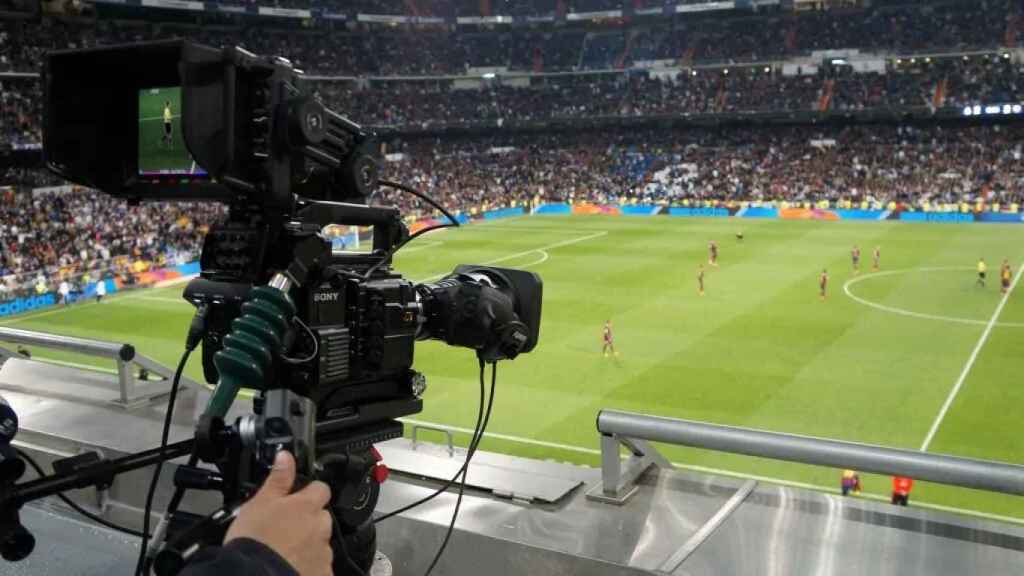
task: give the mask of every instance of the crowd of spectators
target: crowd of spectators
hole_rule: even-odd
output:
[[[506,16],[551,16],[572,13],[623,10],[656,6],[660,7],[666,4],[693,4],[709,2],[714,0],[353,0],[217,0],[221,2],[235,4],[272,5],[293,8],[321,7],[344,12],[383,15],[400,15],[451,18],[467,16],[472,17],[501,15]],[[9,2],[15,0],[0,0]]]
[[[166,263],[178,263],[196,260],[206,228],[223,213],[223,208],[213,204],[186,204],[152,203],[131,207],[124,201],[88,189],[41,189],[0,188],[0,293],[0,300],[34,291],[50,291],[63,279],[78,279],[85,273],[96,279],[102,274],[132,275]]]
[[[43,50],[137,40],[185,36],[215,45],[242,44],[254,52],[287,56],[308,72],[332,75],[391,75],[462,74],[470,67],[503,66],[513,69],[555,71],[628,67],[638,60],[673,59],[685,64],[757,62],[805,54],[812,50],[855,48],[871,51],[902,52],[947,51],[1000,47],[1007,39],[1008,22],[1015,21],[1021,0],[955,0],[950,3],[882,6],[852,11],[723,15],[697,15],[677,20],[667,19],[596,31],[575,26],[534,29],[455,31],[442,27],[419,30],[334,30],[318,27],[291,28],[222,26],[190,26],[138,22],[131,24],[108,21],[84,24],[62,22],[0,21],[0,70],[38,71]],[[434,6],[434,2],[395,1],[404,6]],[[587,0],[588,8],[603,6],[603,0]]]
[[[41,140],[42,96],[39,82],[34,79],[0,79],[0,143],[8,144],[16,146],[28,144],[38,144]]]
[[[1024,203],[1024,124],[995,126],[824,126],[812,127],[657,130],[548,135],[510,136],[487,140],[451,141],[426,140],[400,146],[402,159],[384,164],[384,173],[391,179],[410,183],[452,208],[465,211],[549,201],[560,202],[699,204],[707,202],[750,201],[803,203],[824,201],[888,207],[892,203],[921,208],[960,203],[1008,206]],[[428,205],[406,196],[391,194],[384,201],[397,204],[414,216],[438,216]]]
[[[886,73],[855,73],[847,67],[821,68],[815,74],[788,76],[770,67],[751,66],[694,69],[661,76],[643,72],[578,74],[535,78],[526,86],[486,83],[482,88],[456,88],[454,80],[386,81],[364,83],[353,80],[316,81],[312,86],[328,106],[358,122],[374,126],[416,128],[482,123],[505,126],[511,123],[602,117],[678,116],[699,114],[816,111],[851,111],[910,107],[927,108],[1024,102],[1021,65],[999,53],[979,56],[893,61]],[[7,79],[0,86],[0,136],[9,143],[39,143],[41,134],[41,96],[38,82],[31,79]]]
[[[751,66],[694,69],[661,76],[645,73],[608,73],[578,74],[534,79],[530,86],[489,85],[480,89],[455,89],[452,81],[382,82],[362,86],[354,82],[325,81],[315,84],[322,98],[330,106],[365,124],[392,126],[421,126],[445,124],[512,122],[575,118],[763,112],[840,110],[847,111],[883,108],[961,106],[972,104],[1024,102],[1021,65],[998,53],[978,56],[893,62],[885,73],[855,73],[848,67],[823,67],[813,74],[787,76],[770,67]]]

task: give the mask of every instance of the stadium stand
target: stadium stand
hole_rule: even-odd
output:
[[[49,289],[62,279],[78,280],[85,273],[94,278],[117,274],[130,285],[134,274],[169,264],[179,264],[195,260],[206,228],[224,211],[217,205],[151,203],[132,207],[98,192],[82,189],[68,190],[56,189],[27,193],[8,189],[0,193],[0,290],[7,296],[22,296],[36,290],[39,285]]]
[[[1024,170],[1019,166],[1023,133],[1020,126],[944,127],[929,125],[825,127],[793,126],[768,130],[760,128],[694,129],[679,133],[656,130],[554,135],[545,137],[523,135],[485,141],[429,140],[407,145],[400,160],[385,164],[393,178],[414,183],[451,205],[498,207],[512,202],[527,203],[538,200],[610,203],[692,203],[737,201],[862,203],[881,208],[895,202],[915,206],[966,202],[973,205],[978,199],[1007,205],[1024,202]],[[418,206],[405,201],[404,208],[414,212]]]
[[[204,27],[156,12],[143,17],[0,19],[0,140],[12,149],[39,147],[41,140],[42,93],[36,73],[46,50],[186,36],[212,45],[241,44],[255,52],[284,55],[317,78],[315,88],[328,105],[388,135],[388,149],[399,154],[385,169],[398,179],[414,182],[457,210],[468,211],[548,200],[608,202],[842,202],[923,206],[985,202],[1007,206],[1021,203],[1020,128],[1016,124],[975,126],[947,123],[965,107],[1021,102],[1020,59],[1015,48],[1019,0],[985,0],[981,2],[875,2],[872,8],[794,14],[783,10],[686,15],[628,22],[493,29],[457,26],[398,29],[367,24],[338,30],[318,26],[290,27],[276,21],[237,20]],[[430,16],[515,14],[525,16],[611,10],[661,9],[663,2],[417,2],[368,0],[344,6],[357,13]],[[181,208],[159,207],[149,214],[154,230],[176,230],[165,244],[137,246],[122,237],[139,231],[114,226],[98,232],[96,243],[115,254],[154,262],[163,253],[195,251],[198,233],[218,212],[198,212],[183,225]],[[45,277],[70,264],[83,247],[64,245],[53,229],[27,240],[9,225],[0,238],[5,245],[4,273],[22,277],[42,269]],[[5,199],[6,213],[18,213],[37,203],[24,189],[61,183],[39,170],[10,167],[0,181],[20,191]],[[861,113],[879,114],[897,123],[878,127],[793,125]],[[81,198],[93,214],[132,214],[131,209],[92,193]],[[665,120],[739,123],[736,127],[677,130]],[[762,114],[787,124],[781,127],[751,127],[742,124]],[[432,216],[431,210],[390,195],[415,217]],[[59,207],[38,217],[53,222],[70,216]],[[477,135],[438,139],[446,130],[475,130]],[[312,3],[322,9],[342,9],[332,0]],[[283,8],[310,4],[304,0],[275,3]],[[593,123],[581,134],[564,135],[565,127],[580,129]],[[48,191],[40,198],[64,198]],[[840,50],[812,56],[814,50]]]
[[[433,29],[409,33],[373,29],[360,32],[291,28],[270,26],[236,25],[210,27],[133,21],[129,23],[105,20],[99,23],[3,21],[0,66],[12,70],[35,71],[40,50],[186,35],[211,44],[243,44],[257,53],[282,53],[310,72],[345,75],[463,73],[467,68],[498,62],[524,71],[538,68],[534,48],[541,48],[543,70],[562,70],[580,65],[589,68],[620,68],[649,57],[678,60],[685,64],[759,62],[806,55],[815,50],[859,49],[865,51],[897,54],[992,49],[1005,45],[1008,22],[1016,22],[1016,4],[1009,0],[985,0],[981,2],[956,2],[931,8],[915,5],[877,8],[853,12],[782,15],[696,16],[667,25],[642,23],[619,30],[569,28],[544,31],[440,31]],[[384,60],[390,68],[379,69]]]

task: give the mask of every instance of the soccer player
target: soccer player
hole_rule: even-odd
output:
[[[861,255],[861,251],[857,245],[854,245],[851,251],[851,256],[854,274],[859,274],[859,263]]]
[[[742,230],[738,230],[736,233],[736,237],[738,242],[742,243],[744,239],[744,234]]]
[[[714,241],[709,241],[709,264],[717,267],[718,249],[717,243]]]
[[[697,276],[699,291],[699,295],[703,297],[705,293],[704,288],[704,279],[705,273],[703,264],[700,264],[698,270]]]
[[[1004,259],[1000,270],[1001,288],[1001,293],[1005,295],[1008,291],[1011,283],[1012,271],[1009,264],[1008,259]]]
[[[823,302],[826,298],[828,279],[827,269],[823,269],[819,279],[820,297]]]
[[[609,351],[614,355],[618,356],[614,348],[613,340],[612,325],[611,320],[607,320],[603,329],[603,353],[604,357],[608,357]]]
[[[978,278],[976,284],[984,288],[986,279],[987,265],[985,262],[984,258],[979,258],[977,265]]]
[[[873,252],[873,271],[878,271],[880,268],[880,246],[876,246]]]
[[[102,303],[103,298],[106,294],[106,285],[104,279],[100,278],[100,280],[96,284],[95,293],[96,303]]]
[[[165,101],[165,104],[163,112],[163,117],[164,131],[163,142],[169,149],[173,148],[172,129],[172,125],[173,115],[171,109],[170,101]]]
[[[69,284],[66,279],[61,281],[59,285],[58,292],[61,298],[61,301],[65,307],[70,304],[69,298],[71,289]]]

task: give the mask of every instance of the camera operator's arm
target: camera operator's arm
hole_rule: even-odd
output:
[[[291,494],[296,475],[296,462],[289,452],[280,452],[276,458],[273,469],[262,487],[242,508],[228,531],[222,548],[213,548],[199,552],[182,573],[182,576],[219,576],[241,574],[260,576],[330,576],[333,556],[330,545],[332,530],[332,520],[326,507],[330,498],[330,489],[323,482],[314,482],[298,492]]]

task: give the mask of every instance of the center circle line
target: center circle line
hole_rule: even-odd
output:
[[[951,316],[927,314],[881,304],[858,296],[852,292],[851,286],[865,279],[916,272],[955,271],[968,271],[974,269],[969,267],[925,267],[917,268],[890,270],[872,273],[851,278],[844,283],[843,290],[848,297],[861,304],[878,310],[908,317],[963,324],[985,326],[989,322],[981,320]],[[1006,322],[997,322],[994,326],[1016,328],[1024,328],[1024,323]]]

